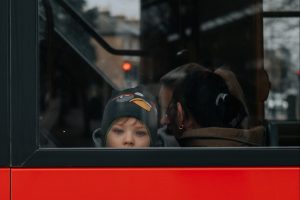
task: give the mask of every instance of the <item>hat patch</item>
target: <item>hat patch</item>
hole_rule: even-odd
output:
[[[123,102],[127,102],[134,98],[134,95],[132,94],[123,94],[114,98],[117,100],[115,101],[121,103]]]
[[[136,98],[132,99],[129,101],[134,103],[145,110],[150,111],[152,107],[148,102],[141,98]]]
[[[221,98],[224,102],[224,99],[227,98],[225,97],[229,95],[225,93],[219,93],[217,97],[216,98],[216,103],[215,101],[216,106],[218,106],[220,102],[219,101]]]

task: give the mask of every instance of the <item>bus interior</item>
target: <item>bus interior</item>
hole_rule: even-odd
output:
[[[194,62],[213,70],[219,67],[226,66],[235,73],[243,89],[250,113],[257,122],[264,124],[267,133],[266,146],[300,146],[300,113],[299,28],[299,1],[291,0],[284,4],[280,1],[262,0],[233,1],[211,0],[200,1],[196,0],[142,0],[124,1],[60,0],[40,0],[38,13],[39,71],[39,126],[41,147],[93,147],[91,133],[100,126],[103,109],[113,90],[118,90],[143,85],[157,97],[160,77],[176,67],[186,63]]]

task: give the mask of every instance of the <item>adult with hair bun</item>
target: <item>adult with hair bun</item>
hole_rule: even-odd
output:
[[[243,124],[244,119],[247,118],[248,112],[247,108],[243,100],[243,94],[234,88],[234,92],[228,86],[229,79],[225,81],[223,77],[224,73],[217,73],[207,70],[197,70],[186,75],[184,79],[177,84],[167,110],[165,123],[167,127],[168,132],[173,134],[181,146],[229,146],[260,146],[264,144],[264,136],[265,132],[263,126],[254,127],[250,129],[246,129]]]
[[[178,147],[179,145],[177,141],[174,137],[166,128],[166,110],[171,100],[173,93],[173,91],[177,86],[187,75],[196,71],[210,71],[209,69],[196,63],[187,63],[185,64],[177,67],[167,73],[161,77],[160,82],[159,98],[160,110],[161,115],[160,116],[160,123],[162,126],[158,131],[158,133],[161,137],[165,146],[168,147]]]

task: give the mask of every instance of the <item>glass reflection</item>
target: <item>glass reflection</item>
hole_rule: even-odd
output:
[[[263,19],[262,6],[255,0],[246,1],[234,0],[229,3],[219,0],[202,1],[192,0],[186,1],[176,0],[172,1],[134,0],[39,0],[40,94],[40,119],[41,147],[80,147],[93,146],[92,133],[100,127],[104,108],[111,96],[113,89],[120,90],[142,85],[157,99],[159,98],[160,78],[177,67],[187,63],[197,63],[213,71],[224,66],[228,67],[235,75],[244,93],[249,115],[254,126],[262,123],[265,118],[264,109],[268,119],[299,119],[299,113],[296,109],[299,96],[299,79],[294,72],[299,66],[299,18],[279,19]],[[268,95],[268,80],[264,72],[263,67],[267,70],[273,88],[265,105],[264,101]],[[161,116],[169,103],[161,102]],[[292,3],[293,7],[297,7],[297,3]],[[266,0],[263,4],[270,4]],[[294,110],[291,105],[296,105]],[[164,132],[164,128],[158,131]]]
[[[263,10],[266,11],[300,11],[300,1],[298,0],[263,0]]]
[[[268,100],[265,105],[266,117],[267,119],[288,120],[286,119],[293,120],[300,119],[299,90],[300,90],[299,81],[300,52],[300,26],[299,28],[300,18],[270,18],[264,20],[264,66],[268,73],[272,88]]]

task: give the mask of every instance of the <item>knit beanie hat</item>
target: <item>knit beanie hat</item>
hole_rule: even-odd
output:
[[[101,137],[102,145],[105,146],[106,144],[107,135],[111,127],[113,122],[118,119],[124,117],[132,117],[137,119],[143,123],[147,128],[150,135],[150,146],[155,146],[157,139],[157,125],[158,121],[157,116],[157,110],[153,100],[149,97],[151,96],[145,92],[143,92],[141,88],[132,88],[121,91],[114,92],[111,99],[108,102],[105,107],[102,119],[101,130]]]

